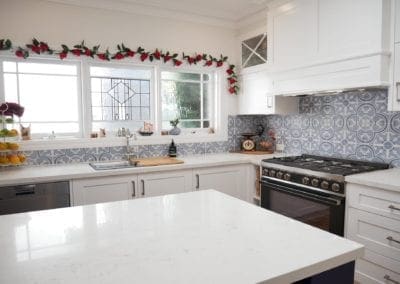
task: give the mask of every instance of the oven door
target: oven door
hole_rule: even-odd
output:
[[[285,181],[281,181],[274,178],[263,177],[261,191],[261,207],[300,221],[338,235],[343,236],[344,228],[344,220],[345,198],[324,192],[318,192],[301,185]]]

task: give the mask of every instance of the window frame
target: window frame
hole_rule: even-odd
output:
[[[195,134],[192,132],[199,133],[208,133],[208,129],[211,128],[215,129],[216,127],[215,112],[216,114],[216,96],[217,92],[216,85],[218,75],[216,71],[198,67],[198,68],[189,69],[185,68],[178,69],[170,68],[160,68],[159,76],[158,77],[160,81],[159,86],[159,95],[158,100],[161,106],[162,102],[162,80],[161,73],[163,72],[186,73],[200,74],[200,81],[192,80],[172,80],[179,82],[200,83],[201,97],[201,118],[190,120],[193,121],[201,121],[201,126],[204,121],[203,107],[203,94],[204,96],[203,88],[204,88],[203,74],[208,74],[210,78],[208,82],[211,84],[212,92],[210,100],[211,100],[211,104],[210,109],[211,111],[209,119],[206,120],[211,122],[208,128],[199,127],[201,128],[180,128],[185,133],[190,133]],[[162,128],[162,110],[160,107],[159,113],[160,117],[157,124]]]
[[[81,138],[85,136],[83,125],[83,108],[82,101],[83,97],[82,86],[82,62],[78,60],[71,59],[60,62],[61,61],[53,58],[41,58],[34,56],[27,61],[27,60],[17,58],[9,56],[0,56],[0,102],[5,102],[5,92],[3,62],[8,61],[19,63],[37,63],[42,64],[65,65],[74,65],[77,71],[76,76],[77,98],[78,116],[77,120],[78,126],[78,132],[59,132],[55,133],[55,134],[67,139],[72,137],[73,138]],[[32,134],[32,138],[42,140],[51,135],[51,133],[42,133],[41,132]],[[54,123],[54,121],[42,121],[38,123]],[[52,74],[46,73],[36,73],[39,75],[50,75]],[[68,77],[68,75],[56,75],[59,76],[63,76]],[[18,68],[16,74],[19,74]],[[20,95],[18,92],[18,97]],[[14,122],[19,124],[19,122]]]
[[[162,120],[161,115],[161,71],[196,73],[213,73],[213,102],[212,111],[210,115],[210,127],[214,127],[214,133],[209,134],[206,127],[203,131],[197,131],[201,128],[183,128],[181,134],[172,138],[178,143],[190,143],[224,141],[228,139],[227,131],[228,117],[228,105],[232,99],[229,96],[222,98],[222,94],[225,94],[228,85],[224,78],[225,72],[224,68],[214,68],[184,64],[178,68],[173,66],[168,66],[161,62],[153,61],[151,64],[142,62],[137,58],[129,62],[105,62],[98,59],[94,59],[82,57],[78,58],[66,58],[61,61],[53,55],[41,55],[31,54],[28,59],[23,59],[17,58],[13,55],[0,54],[0,102],[4,100],[3,61],[50,63],[60,64],[71,63],[78,65],[78,114],[80,131],[78,135],[72,136],[62,136],[61,133],[56,133],[56,139],[52,140],[45,139],[47,136],[35,137],[31,140],[19,142],[24,150],[44,150],[65,148],[67,149],[80,147],[124,146],[126,142],[124,137],[117,137],[108,133],[107,137],[102,139],[90,138],[92,121],[90,87],[90,66],[111,67],[115,66],[141,69],[146,68],[152,70],[151,74],[150,93],[151,117],[154,124],[154,134],[151,136],[138,136],[137,145],[152,145],[169,143],[172,136],[165,136],[161,135]],[[196,133],[191,132],[196,129]]]
[[[83,96],[84,112],[84,127],[86,131],[86,136],[90,135],[91,132],[96,131],[92,127],[93,120],[92,119],[92,108],[91,85],[91,81],[90,68],[95,67],[122,68],[127,68],[135,70],[147,70],[151,72],[150,81],[150,120],[144,120],[149,121],[156,125],[155,114],[156,105],[155,102],[156,95],[155,80],[155,67],[147,65],[141,65],[133,63],[126,63],[102,62],[84,59],[82,59],[83,65],[82,63],[83,74],[82,79],[82,83],[84,90],[85,96]],[[118,131],[108,130],[108,133],[114,134]]]

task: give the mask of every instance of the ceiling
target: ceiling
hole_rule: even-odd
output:
[[[267,4],[272,0],[48,0],[48,1],[81,6],[109,9],[140,14],[174,18],[185,20],[235,28],[242,23],[247,23],[253,20],[259,20],[260,14],[266,10]]]

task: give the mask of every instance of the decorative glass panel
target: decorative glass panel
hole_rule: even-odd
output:
[[[267,34],[262,34],[255,37],[249,39],[242,42],[242,67],[248,67],[257,65],[262,64],[267,62]]]

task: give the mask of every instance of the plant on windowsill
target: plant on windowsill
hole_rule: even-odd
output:
[[[174,127],[169,131],[169,135],[179,135],[181,133],[181,129],[176,126],[179,124],[179,118],[174,119],[176,120],[171,120],[170,123],[171,127],[172,126]]]

